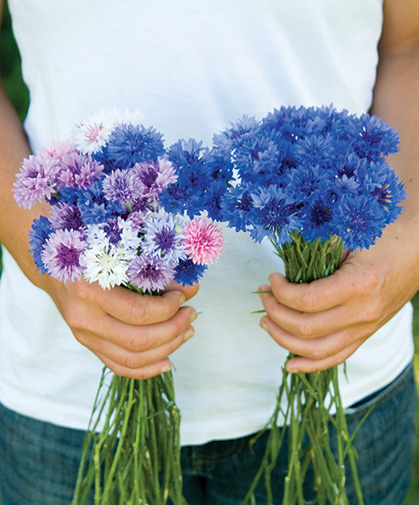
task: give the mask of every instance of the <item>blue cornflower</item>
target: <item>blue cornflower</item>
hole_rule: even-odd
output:
[[[172,145],[168,151],[168,158],[173,165],[178,180],[174,183],[168,185],[166,191],[161,192],[160,199],[167,211],[181,212],[186,211],[189,216],[193,217],[204,210],[203,195],[213,180],[210,174],[213,173],[213,154],[209,152],[208,148],[202,147],[202,142],[197,142],[194,138],[187,141],[181,139]]]
[[[321,168],[317,165],[314,166],[310,165],[307,166],[301,165],[295,169],[288,172],[289,180],[288,178],[287,190],[295,201],[296,205],[303,203],[307,203],[308,200],[312,200],[322,193],[324,194],[327,190],[329,186],[330,176],[326,170]]]
[[[348,197],[342,200],[341,204],[336,210],[333,216],[333,226],[337,233],[342,239],[346,247],[352,251],[358,248],[368,248],[375,243],[376,238],[380,237],[385,226],[386,222],[386,217],[382,207],[376,200],[363,195],[359,197]]]
[[[105,222],[109,219],[118,215],[124,215],[127,211],[125,207],[118,201],[114,200],[107,200],[102,190],[102,185],[100,181],[95,181],[89,189],[78,191],[78,204],[83,220],[85,224],[97,224]]]
[[[367,114],[363,114],[360,116],[353,116],[348,124],[348,132],[353,143],[353,147],[356,153],[361,157],[365,157],[370,160],[379,159],[382,155],[394,154],[398,152],[399,148],[399,134],[387,123],[386,123],[376,116],[371,116]]]
[[[306,241],[313,241],[320,237],[322,241],[329,239],[332,234],[333,236],[333,230],[331,224],[333,216],[334,208],[332,204],[327,198],[323,199],[320,198],[309,203],[304,209],[302,216],[302,230],[301,232]]]
[[[334,158],[335,154],[335,143],[332,134],[327,134],[314,133],[314,134],[305,136],[304,138],[300,139],[295,143],[294,156],[299,164],[306,164],[324,166],[330,166],[331,162]]]
[[[251,231],[251,236],[256,242],[260,242],[265,236],[281,245],[289,240],[290,233],[299,226],[297,215],[297,210],[291,197],[277,186],[273,186],[259,188],[251,192],[252,199],[255,209],[251,216],[251,223],[253,227]]]
[[[216,152],[227,160],[231,157],[231,153],[236,149],[248,142],[249,138],[254,138],[256,132],[258,132],[261,123],[254,117],[245,115],[234,123],[231,123],[230,128],[225,129],[224,131],[213,136],[213,145]]]
[[[145,128],[143,125],[123,124],[114,129],[109,138],[106,148],[106,154],[109,159],[114,162],[117,167],[124,169],[128,167],[144,161],[157,161],[158,157],[164,154],[164,147],[162,139],[162,134],[158,133],[153,127]]]
[[[190,259],[181,259],[175,269],[175,273],[174,280],[179,283],[183,285],[192,285],[198,282],[203,275],[207,268],[207,265],[199,264],[195,263]]]
[[[202,197],[202,202],[204,210],[207,212],[209,218],[218,221],[222,221],[224,218],[222,208],[222,202],[227,190],[227,183],[223,180],[215,179],[209,186],[205,192]]]
[[[39,219],[34,219],[29,235],[30,239],[29,242],[31,246],[30,252],[33,256],[35,264],[42,274],[46,274],[47,270],[42,258],[42,253],[47,240],[53,231],[49,219],[41,215]]]
[[[221,211],[223,218],[223,220],[227,222],[229,227],[233,228],[237,231],[246,231],[251,223],[250,220],[251,212],[253,211],[254,207],[251,191],[251,186],[244,184],[238,185],[240,186],[230,188],[228,192],[225,193],[221,200]]]

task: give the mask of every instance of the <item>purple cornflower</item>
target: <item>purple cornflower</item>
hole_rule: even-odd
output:
[[[75,230],[58,230],[51,234],[45,244],[42,254],[42,260],[49,275],[63,282],[76,280],[81,278],[83,274],[83,268],[80,264],[80,258],[86,247],[82,232]]]
[[[75,230],[84,228],[84,223],[82,219],[80,210],[78,206],[74,205],[70,205],[64,202],[63,203],[59,203],[52,208],[50,220],[52,230],[65,229],[73,229]]]
[[[178,177],[175,173],[173,165],[166,157],[158,158],[157,162],[149,161],[147,162],[137,163],[134,168],[140,180],[144,184],[145,190],[146,197],[157,198],[163,190],[167,188],[168,185],[176,183]]]

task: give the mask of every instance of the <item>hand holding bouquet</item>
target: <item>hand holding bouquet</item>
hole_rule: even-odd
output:
[[[31,250],[38,270],[64,282],[85,278],[88,282],[97,282],[104,290],[120,285],[141,294],[160,295],[172,279],[185,286],[198,282],[208,265],[214,261],[222,251],[223,243],[221,232],[212,222],[201,217],[172,212],[171,198],[165,193],[169,184],[177,183],[179,168],[169,159],[170,151],[166,152],[161,135],[152,128],[146,128],[129,115],[112,110],[92,116],[76,127],[71,140],[52,143],[24,161],[15,186],[15,198],[20,205],[27,207],[44,198],[51,204],[51,213],[34,221],[30,237]],[[180,414],[175,403],[173,380],[169,371],[150,379],[138,380],[113,375],[109,385],[107,379],[108,371],[104,369],[85,443],[73,505],[85,503],[93,486],[96,504],[135,503],[165,504],[169,496],[176,505],[183,503],[179,435]],[[182,150],[184,143],[180,140],[175,147]]]
[[[358,116],[329,107],[282,107],[258,121],[254,118],[245,117],[214,138],[214,157],[234,174],[225,187],[225,192],[218,198],[221,218],[238,231],[249,232],[254,241],[270,240],[277,255],[283,259],[287,279],[293,283],[310,282],[331,275],[340,265],[344,248],[351,250],[369,248],[381,234],[383,229],[397,218],[401,211],[400,202],[404,200],[405,193],[396,175],[386,162],[385,156],[398,151],[398,136],[393,129],[376,117],[365,114]],[[259,471],[243,503],[248,503],[261,477],[265,476],[269,505],[273,502],[269,476],[276,463],[284,436],[288,436],[290,449],[287,475],[284,484],[283,505],[304,504],[304,480],[309,467],[313,470],[317,503],[348,504],[345,488],[345,463],[349,461],[357,491],[358,504],[364,503],[356,472],[356,452],[352,444],[354,434],[348,433],[338,382],[337,367],[322,372],[289,374],[284,366],[283,380],[278,393],[277,406],[265,429],[270,429],[269,442]],[[330,448],[329,432],[335,429],[338,442],[337,461]],[[284,429],[279,429],[277,425],[279,416],[284,420]]]

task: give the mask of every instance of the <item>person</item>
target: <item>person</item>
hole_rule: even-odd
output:
[[[411,298],[419,287],[418,159],[419,5],[409,0],[314,0],[146,1],[63,0],[59,2],[9,0],[15,36],[21,53],[23,74],[32,98],[23,129],[3,89],[0,96],[0,166],[2,171],[0,229],[4,268],[0,286],[0,492],[3,505],[68,504],[71,500],[83,439],[103,363],[117,374],[144,380],[173,366],[177,400],[182,413],[181,437],[185,495],[190,504],[239,505],[258,466],[263,439],[253,455],[248,449],[248,439],[263,426],[273,411],[282,366],[289,350],[298,355],[285,365],[291,371],[317,371],[346,362],[347,378],[341,374],[341,390],[349,421],[355,423],[372,404],[376,407],[356,436],[361,481],[366,504],[402,504],[412,476],[415,394],[412,365]],[[246,235],[225,229],[226,245],[222,258],[209,269],[200,286],[186,289],[172,284],[161,297],[142,296],[119,287],[107,291],[83,281],[62,284],[36,270],[27,245],[32,220],[47,211],[43,203],[29,211],[14,204],[12,188],[22,159],[54,139],[66,138],[72,125],[102,108],[142,109],[146,124],[163,132],[168,146],[179,138],[196,138],[210,144],[212,135],[246,113],[260,117],[282,104],[322,105],[331,103],[354,112],[372,111],[400,132],[401,152],[389,160],[405,184],[409,197],[402,215],[369,250],[349,254],[336,274],[309,284],[293,285],[284,278],[279,261],[267,244],[254,245]],[[255,316],[257,286],[268,292],[260,295],[266,316]],[[281,463],[275,473],[275,486],[281,491]],[[257,503],[266,503],[262,485],[256,497]]]

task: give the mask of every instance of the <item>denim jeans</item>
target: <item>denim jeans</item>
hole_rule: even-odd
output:
[[[69,505],[77,474],[84,432],[55,426],[19,415],[0,405],[0,491],[4,505]],[[411,480],[413,465],[413,451],[415,439],[414,417],[416,402],[413,366],[411,365],[387,387],[349,409],[347,418],[349,429],[353,431],[372,404],[374,409],[355,437],[355,445],[360,456],[357,464],[366,505],[402,505]],[[260,439],[253,449],[249,451],[249,442],[252,436],[239,439],[213,442],[200,446],[183,447],[182,452],[182,464],[184,475],[184,492],[189,505],[236,505],[240,504],[257,469],[266,443],[266,437]],[[286,463],[287,448],[285,443],[276,468],[272,474],[274,496],[282,497],[282,487]],[[256,505],[266,505],[263,481],[256,492],[255,499]],[[347,489],[350,504],[357,505],[350,474],[348,470]],[[313,500],[312,483],[308,478],[305,500]],[[336,445],[332,436],[331,445]]]

